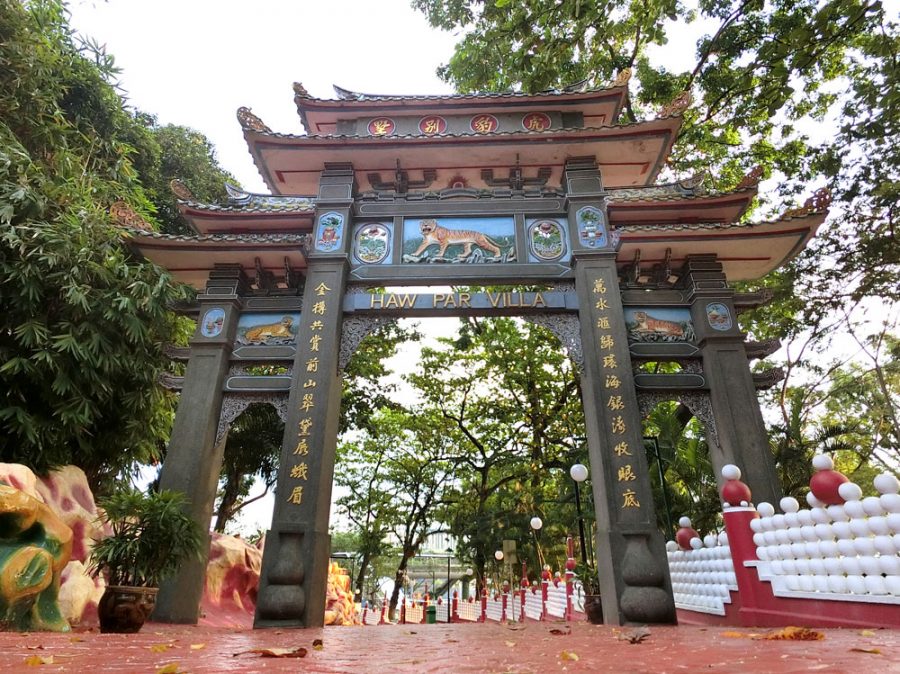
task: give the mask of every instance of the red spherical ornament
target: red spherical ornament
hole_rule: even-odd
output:
[[[838,490],[840,485],[849,481],[847,477],[838,471],[832,470],[818,470],[812,477],[810,481],[810,488],[814,496],[823,503],[829,505],[837,505],[845,503],[845,499],[841,497]]]
[[[699,538],[699,534],[695,529],[688,527],[682,527],[677,532],[675,538],[676,542],[683,550],[691,550],[690,540],[694,538]]]
[[[751,492],[748,486],[739,480],[728,480],[722,488],[722,497],[725,502],[732,506],[739,506],[743,502],[749,503],[751,500]]]
[[[576,561],[573,557],[569,557],[565,563],[565,567],[567,571],[574,571],[577,565]]]

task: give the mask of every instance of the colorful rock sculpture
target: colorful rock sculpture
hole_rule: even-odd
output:
[[[57,517],[49,507],[33,496],[5,483],[0,483],[0,629],[26,631],[40,630],[55,631],[67,631],[71,628],[61,613],[58,599],[61,573],[71,557],[73,539],[72,530]]]

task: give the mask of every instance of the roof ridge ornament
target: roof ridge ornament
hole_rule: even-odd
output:
[[[632,70],[630,67],[622,70],[617,74],[615,78],[612,86],[615,87],[627,86],[632,76]]]
[[[195,201],[194,195],[184,182],[177,178],[171,180],[169,183],[170,190],[179,201]]]
[[[338,86],[333,84],[332,87],[339,100],[359,100],[362,96],[361,94],[352,91]]]
[[[226,182],[224,184],[228,199],[230,202],[238,204],[248,203],[251,199],[251,194],[230,183]]]
[[[127,229],[134,229],[153,233],[154,231],[150,224],[131,207],[132,206],[123,200],[118,200],[109,206],[109,213],[113,220],[115,225]]]
[[[296,96],[300,97],[311,98],[307,90],[302,83],[298,82],[293,82],[293,90]]]
[[[735,188],[735,190],[742,190],[757,186],[763,176],[764,170],[762,165],[758,165],[749,170]]]
[[[252,131],[260,133],[271,133],[271,130],[259,117],[252,113],[250,108],[242,106],[237,109],[237,118],[241,126],[244,131]]]
[[[693,98],[690,91],[683,91],[675,97],[672,101],[660,108],[657,118],[665,118],[682,115],[693,102]]]
[[[688,193],[694,195],[692,194],[703,192],[702,187],[708,177],[707,171],[702,170],[676,182],[678,187]]]
[[[812,196],[807,199],[803,206],[789,209],[782,215],[781,220],[796,217],[800,217],[814,213],[818,213],[826,211],[831,202],[832,198],[830,191],[826,186],[815,191]]]

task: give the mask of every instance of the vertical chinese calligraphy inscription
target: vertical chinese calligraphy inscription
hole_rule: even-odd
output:
[[[631,622],[675,622],[675,612],[662,535],[657,529],[651,489],[642,439],[641,418],[634,386],[616,267],[615,247],[588,248],[573,240],[575,270],[584,357],[582,389],[598,531],[596,545],[603,606],[604,622],[616,624]],[[603,210],[600,176],[595,165],[569,164],[566,171],[570,218],[585,205]]]
[[[339,417],[341,385],[338,370],[338,358],[342,324],[342,302],[348,271],[347,236],[339,249],[325,253],[310,253],[287,418],[271,529],[267,533],[254,626],[260,627],[323,625],[330,539],[328,525]],[[348,167],[329,167],[322,173],[318,206],[337,212],[348,219],[353,189],[353,173]]]

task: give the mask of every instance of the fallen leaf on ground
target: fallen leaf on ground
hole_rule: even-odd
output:
[[[759,638],[765,640],[800,640],[804,641],[819,640],[823,640],[825,637],[824,633],[804,627],[788,626],[780,630],[760,636]]]
[[[881,654],[880,650],[876,648],[867,649],[863,648],[855,648],[848,649],[852,652],[856,652],[872,654]]]
[[[204,648],[205,648],[205,643],[196,643],[190,645],[190,650],[200,650]]]
[[[68,640],[72,643],[84,642],[86,640],[80,637],[72,637]]]
[[[869,637],[876,636],[876,632],[873,630],[861,630],[859,634],[863,636]]]
[[[171,662],[156,670],[156,674],[178,674],[183,670],[180,670],[178,662]]]
[[[560,654],[560,659],[566,661],[579,661],[579,656],[575,652],[571,651],[563,650]]]
[[[571,629],[570,627],[564,630],[556,628],[550,629],[548,633],[555,635],[566,635],[571,634]]]
[[[308,650],[303,647],[299,647],[295,649],[279,648],[267,648],[253,649],[233,654],[235,656],[248,653],[260,655],[262,657],[285,658],[301,658],[307,656]]]
[[[505,643],[507,647],[513,648],[517,644],[513,641],[506,641]]]
[[[323,641],[322,639],[315,639],[312,643],[314,650],[319,651],[323,650],[324,646]]]
[[[42,650],[44,649],[43,645],[38,645],[32,646],[28,645],[30,646],[26,646],[27,650]]]
[[[633,644],[637,643],[641,643],[650,636],[650,630],[647,626],[642,626],[637,628],[620,633],[617,638],[620,640],[626,641]]]
[[[753,636],[749,633],[746,633],[735,631],[727,631],[720,634],[720,636],[728,638],[749,638]]]
[[[170,649],[170,645],[166,644],[157,644],[149,646],[148,645],[148,649],[155,653],[163,653]]]
[[[47,656],[31,655],[24,659],[24,664],[28,666],[38,666],[46,664],[53,664],[54,660],[53,656]]]

